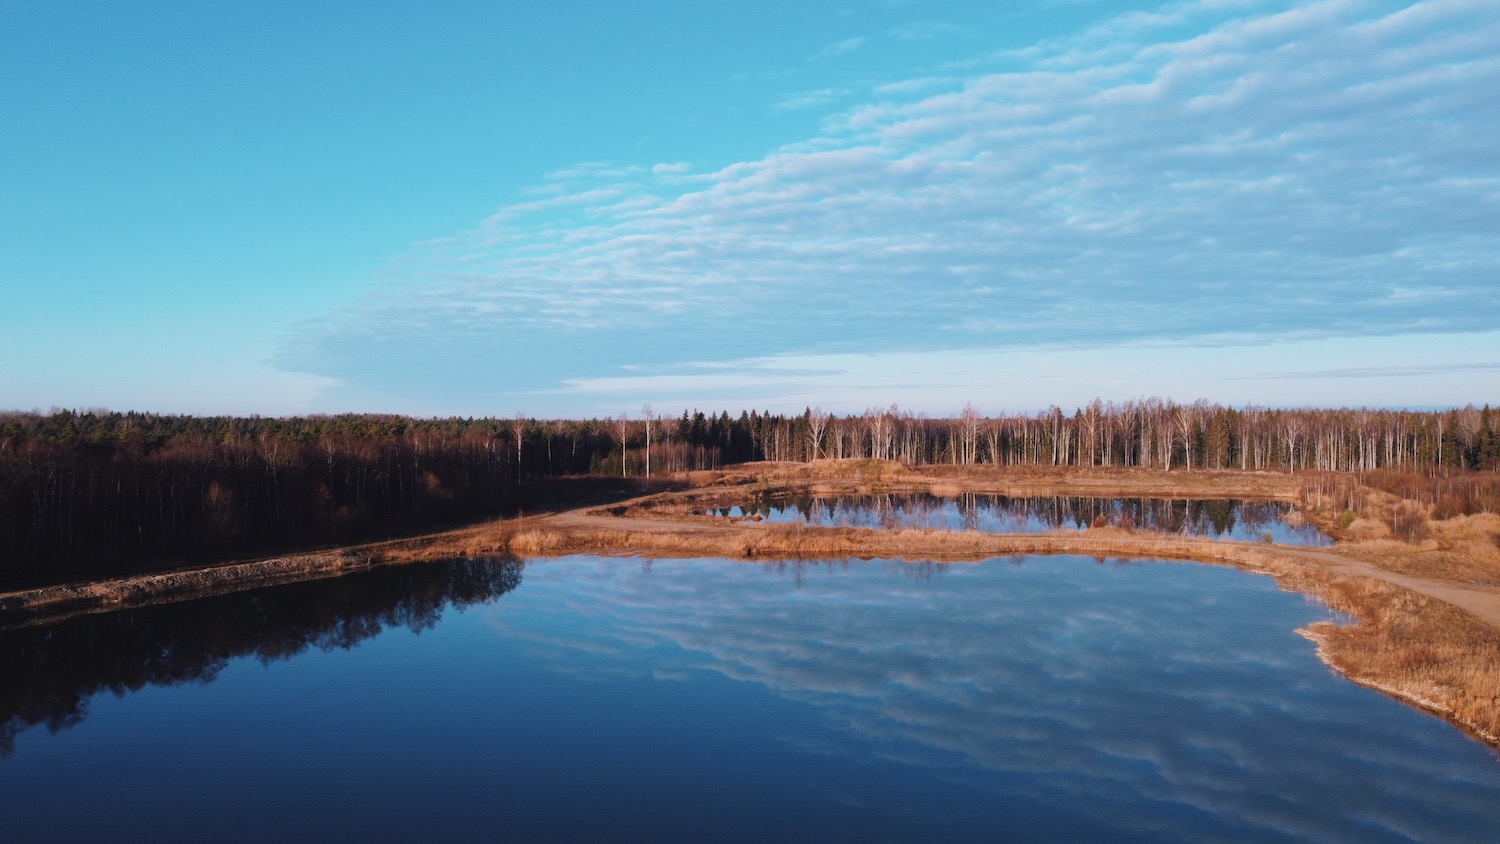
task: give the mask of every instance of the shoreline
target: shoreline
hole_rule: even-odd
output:
[[[1312,642],[1318,659],[1340,676],[1356,684],[1383,694],[1401,703],[1440,718],[1460,729],[1471,737],[1500,754],[1500,733],[1492,732],[1459,719],[1439,702],[1409,690],[1381,682],[1372,678],[1351,675],[1340,669],[1328,651],[1324,629],[1331,622],[1319,622],[1312,625],[1298,628],[1295,632]]]
[[[1296,631],[1316,645],[1318,658],[1345,678],[1449,721],[1491,748],[1500,751],[1500,663],[1500,590],[1411,576],[1329,548],[1304,548],[1131,531],[1110,527],[1031,534],[996,534],[928,529],[865,529],[764,524],[663,512],[662,504],[688,506],[753,492],[752,485],[836,495],[876,487],[879,492],[907,491],[909,479],[769,477],[722,473],[686,492],[647,496],[618,504],[482,524],[443,533],[345,548],[96,582],[50,586],[0,594],[0,630],[43,625],[77,615],[107,612],[296,582],[324,579],[379,567],[461,557],[548,558],[579,554],[642,558],[719,557],[734,561],[859,558],[959,563],[1006,556],[1075,554],[1099,559],[1158,559],[1230,566],[1272,577],[1279,589],[1311,596],[1356,621],[1345,626],[1322,621]],[[973,481],[928,476],[925,491],[959,494],[1009,494],[996,487],[1026,487],[1029,494],[1077,494],[1078,485],[1055,485],[1056,478]],[[1142,497],[1143,484],[1117,484],[1108,490],[1119,497]],[[1255,477],[1251,484],[1266,498],[1265,478]],[[777,474],[812,474],[817,466]],[[1210,497],[1192,489],[1175,497]],[[1233,487],[1218,498],[1242,497]],[[1104,492],[1103,484],[1088,483],[1091,492]]]

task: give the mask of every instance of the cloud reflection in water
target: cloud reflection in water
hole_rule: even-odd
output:
[[[1165,562],[1109,566],[1070,556],[921,568],[886,562],[757,565],[719,561],[659,561],[652,565],[584,557],[526,565],[525,613],[509,602],[492,620],[510,635],[526,637],[562,671],[598,671],[577,653],[610,654],[610,670],[633,671],[667,681],[701,669],[772,689],[781,696],[816,707],[826,724],[850,741],[787,733],[784,744],[803,752],[889,760],[984,784],[1008,797],[1025,797],[1155,837],[1287,835],[1301,839],[1475,840],[1500,823],[1500,768],[1485,750],[1438,721],[1331,675],[1294,629],[1329,613],[1297,597],[1278,593],[1270,579],[1227,569]]]

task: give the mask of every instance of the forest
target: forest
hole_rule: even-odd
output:
[[[812,407],[799,414],[685,412],[679,417],[642,414],[590,420],[546,420],[529,418],[421,419],[388,415],[347,415],[286,418],[198,417],[100,411],[0,414],[0,590],[404,535],[499,516],[534,505],[540,479],[585,475],[635,478],[756,461],[874,458],[921,464],[1151,468],[1178,471],[1221,470],[1418,473],[1430,476],[1500,469],[1500,438],[1490,406],[1439,411],[1239,408],[1147,398],[1126,403],[1093,402],[1068,414],[1056,406],[1040,413],[986,416],[971,405],[955,418],[932,418],[893,406],[840,417]]]

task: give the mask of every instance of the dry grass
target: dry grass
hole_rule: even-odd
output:
[[[1396,476],[1414,498],[1405,498],[1384,489],[1359,485],[1345,478],[1334,488],[1320,481],[1320,488],[1305,489],[1302,507],[1309,519],[1340,540],[1339,553],[1394,572],[1486,588],[1500,588],[1500,515],[1482,511],[1471,514],[1438,513],[1450,494],[1441,492],[1451,479],[1431,479],[1433,487],[1418,487],[1415,475]],[[1488,488],[1483,482],[1470,478],[1469,488],[1481,490]],[[1396,483],[1388,477],[1386,487]]]
[[[1492,745],[1500,746],[1500,630],[1444,602],[1368,578],[1339,578],[1307,586],[1330,606],[1357,619],[1355,624],[1342,626],[1323,621],[1302,631],[1319,645],[1320,658],[1348,677],[1450,719]]]
[[[1489,589],[1500,589],[1500,550],[1494,543],[1495,536],[1500,536],[1500,517],[1488,516],[1483,519],[1495,525],[1473,528],[1472,521],[1456,530],[1450,525],[1440,525],[1422,542],[1413,544],[1392,539],[1380,539],[1352,542],[1340,546],[1340,553],[1349,558],[1371,563],[1387,570],[1418,577]],[[1479,517],[1463,517],[1468,521]]]
[[[1023,554],[1081,554],[1099,557],[1138,557],[1229,562],[1245,551],[1245,545],[1177,535],[1129,532],[1118,527],[1036,534],[994,534],[921,528],[877,529],[738,522],[711,517],[691,518],[621,519],[597,515],[569,514],[533,522],[507,536],[503,551],[519,556],[540,556],[587,553],[658,557],[714,556],[733,559],[802,558],[889,558],[954,561]]]
[[[1062,496],[1144,498],[1236,498],[1298,501],[1302,491],[1302,481],[1285,473],[1222,471],[1165,471],[1157,469],[1112,467],[972,466],[944,465],[912,467],[893,461],[862,459],[854,460],[821,460],[810,463],[752,463],[713,472],[700,472],[678,478],[692,483],[693,489],[679,494],[651,496],[593,511],[613,515],[684,516],[692,509],[743,504],[749,494],[804,494],[821,497],[883,493],[930,494],[941,497],[968,495],[996,495],[1014,498]]]
[[[911,469],[911,475],[930,484],[957,485],[964,493],[988,493],[1022,497],[1034,495],[1078,495],[1088,497],[1240,498],[1296,500],[1301,492],[1301,482],[1294,476],[1279,472],[1203,471],[1166,470],[1136,467],[972,466],[938,465]]]

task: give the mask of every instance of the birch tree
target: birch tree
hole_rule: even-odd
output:
[[[966,404],[961,412],[960,421],[961,447],[960,452],[960,462],[965,465],[970,465],[976,462],[976,457],[980,417],[978,410],[971,404]]]
[[[526,418],[518,411],[510,421],[509,427],[515,443],[516,455],[516,478],[519,485],[522,472],[522,454],[526,424]]]
[[[615,433],[620,442],[622,450],[621,457],[621,474],[622,478],[626,477],[627,447],[631,424],[627,413],[621,412],[615,421]]]
[[[648,479],[651,474],[651,451],[653,416],[651,403],[647,403],[643,405],[642,411],[645,418],[645,475]]]
[[[819,407],[814,407],[806,411],[807,432],[809,448],[808,453],[809,462],[817,459],[821,452],[821,445],[824,433],[828,423],[829,415]]]

